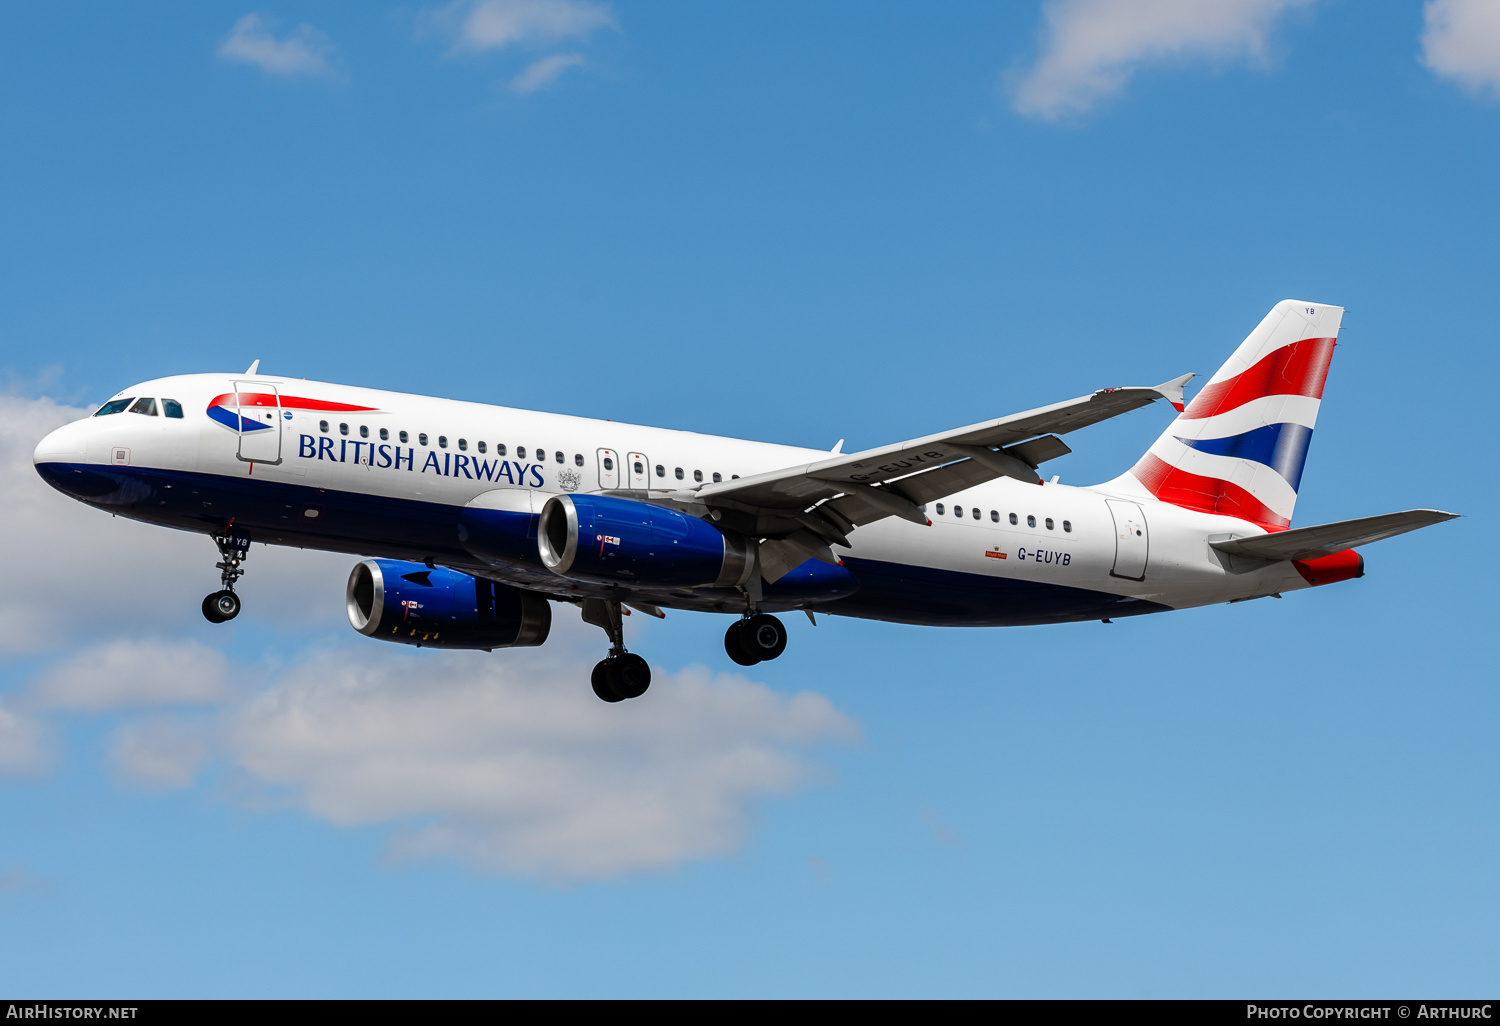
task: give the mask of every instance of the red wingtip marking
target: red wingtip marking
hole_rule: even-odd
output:
[[[1178,402],[1170,403],[1177,412],[1181,413],[1185,411],[1185,404]]]

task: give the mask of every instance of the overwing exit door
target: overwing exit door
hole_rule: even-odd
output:
[[[597,450],[599,483],[601,489],[618,489],[620,485],[619,454],[614,450],[601,448]]]
[[[238,456],[243,461],[276,464],[281,463],[281,446],[282,422],[279,394],[275,386],[265,383],[237,381],[235,386],[240,435]]]
[[[627,457],[629,488],[636,490],[645,490],[650,488],[650,464],[646,456],[640,453],[630,453]]]

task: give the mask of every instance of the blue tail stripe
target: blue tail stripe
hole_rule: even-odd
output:
[[[1237,435],[1220,438],[1202,439],[1176,438],[1182,443],[1196,450],[1211,454],[1244,459],[1263,464],[1273,469],[1290,484],[1294,491],[1298,490],[1313,429],[1295,423],[1280,423],[1259,428]]]

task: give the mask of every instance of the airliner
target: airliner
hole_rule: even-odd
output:
[[[650,665],[625,647],[624,616],[676,609],[726,613],[725,654],[743,667],[781,656],[788,640],[778,613],[828,614],[923,625],[998,626],[1092,621],[1273,596],[1364,576],[1359,546],[1450,519],[1456,514],[1420,509],[1293,529],[1291,518],[1343,312],[1341,307],[1287,300],[1276,305],[1188,404],[1187,374],[1153,387],[1114,387],[1022,413],[855,453],[788,446],[261,374],[256,360],[245,373],[175,375],[127,387],[86,418],[53,430],[34,449],[35,468],[54,489],[105,512],[211,537],[219,551],[220,589],[203,600],[204,617],[221,624],[241,611],[235,588],[253,542],[336,551],[361,557],[348,578],[345,607],[352,627],[370,637],[408,645],[478,650],[542,645],[555,607],[565,602],[608,635],[609,651],[592,672],[592,690],[607,703],[641,696],[650,684]],[[1043,479],[1039,467],[1072,451],[1060,437],[1163,399],[1178,415],[1134,467],[1101,485],[1074,487]]]

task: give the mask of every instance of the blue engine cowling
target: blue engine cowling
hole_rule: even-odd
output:
[[[540,515],[537,540],[541,560],[547,568],[564,577],[612,583],[625,582],[651,587],[736,587],[745,583],[754,566],[748,541],[723,533],[706,521],[671,509],[621,498],[587,495],[555,495],[547,501]]]
[[[550,602],[539,596],[445,568],[430,568],[422,564],[372,558],[354,566],[346,590],[348,616],[352,626],[369,637],[406,644],[451,649],[483,649],[539,646],[547,639],[551,622]]]

